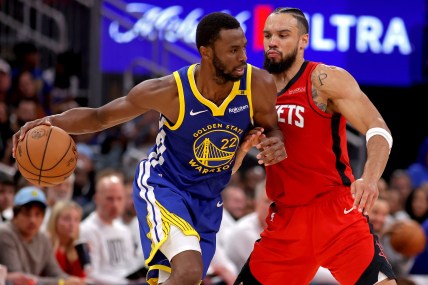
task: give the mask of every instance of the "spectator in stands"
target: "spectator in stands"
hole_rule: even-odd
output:
[[[389,204],[387,200],[387,196],[380,195],[374,203],[372,209],[368,212],[369,220],[373,227],[374,233],[379,236],[379,240],[388,259],[397,277],[402,276],[406,274],[412,261],[412,259],[404,256],[393,249],[390,243],[390,238],[388,232],[390,228],[395,221],[392,221],[392,224],[388,224],[387,221],[392,219],[387,218],[390,216],[390,209]],[[398,193],[398,190],[390,190],[396,193]]]
[[[47,228],[48,223],[51,213],[52,209],[58,201],[69,201],[72,199],[74,182],[75,180],[75,176],[73,172],[66,180],[65,179],[62,183],[48,187],[46,189],[47,202],[47,206],[43,223],[41,228],[44,232]]]
[[[228,256],[239,270],[242,268],[249,256],[254,246],[255,241],[260,238],[260,234],[266,226],[266,222],[265,221],[271,202],[267,197],[265,190],[265,181],[261,181],[256,187],[255,206],[255,211],[241,218],[230,231],[225,246],[225,250]]]
[[[246,194],[250,199],[250,201],[253,201],[255,196],[255,191],[256,185],[257,185],[264,180],[266,176],[264,168],[259,165],[256,165],[249,168],[244,171],[243,176],[244,190]],[[254,205],[249,205],[251,211],[255,210],[254,209]]]
[[[134,205],[133,196],[133,180],[127,180],[125,184],[125,205],[123,213],[120,220],[122,224],[128,227],[131,233],[135,251],[136,251],[137,257],[144,261],[144,256],[143,254],[140,236],[139,224]]]
[[[368,214],[371,225],[372,224],[374,232],[381,238],[383,235],[385,231],[386,222],[390,212],[389,204],[387,200],[383,196],[379,196],[377,200],[374,202],[373,206],[369,212]]]
[[[22,99],[26,99],[31,100],[35,102],[37,106],[36,112],[37,114],[37,118],[40,118],[46,115],[43,107],[37,94],[38,91],[37,82],[33,77],[33,75],[28,71],[24,71],[16,75],[13,81],[12,88],[13,91],[11,95],[11,99],[9,103],[15,108]]]
[[[246,197],[243,189],[236,185],[228,185],[222,193],[223,205],[223,216],[218,233],[217,234],[218,244],[222,246],[226,243],[229,232],[235,225],[237,220],[246,214]],[[222,204],[217,204],[220,206]]]
[[[428,219],[422,223],[422,227],[424,231],[427,238],[426,240],[427,240],[425,248],[423,252],[416,256],[414,262],[410,271],[410,274],[423,275],[428,276]]]
[[[1,101],[0,102],[0,162],[4,160],[4,159],[8,160],[10,158],[6,157],[11,154],[10,153],[12,146],[12,139],[13,131],[11,126],[10,117],[10,113],[8,108],[5,102]]]
[[[206,278],[204,280],[204,284],[233,284],[238,272],[238,268],[232,262],[227,255],[224,247],[228,239],[229,232],[235,227],[237,220],[246,214],[247,209],[246,207],[247,201],[246,203],[247,198],[243,189],[237,184],[229,184],[222,193],[223,203],[223,216],[219,230],[217,234],[216,247],[216,251],[208,269]]]
[[[34,120],[38,118],[37,113],[37,109],[38,107],[37,102],[31,99],[21,99],[18,103],[16,108],[14,111],[13,118],[11,123],[12,129],[14,132],[19,130],[19,128],[23,126],[26,122]]]
[[[379,191],[379,195],[381,195],[387,192],[389,188],[389,186],[387,182],[384,178],[381,177],[378,181],[377,186]]]
[[[238,271],[236,267],[227,255],[225,250],[223,246],[219,242],[217,239],[216,244],[216,250],[212,259],[209,267],[207,271],[207,274],[203,281],[203,285],[233,285],[237,277]]]
[[[81,205],[84,210],[83,218],[85,218],[93,211],[95,207],[93,204],[93,198],[95,191],[95,179],[94,158],[94,154],[92,148],[88,144],[82,143],[77,143],[76,145],[79,155],[75,172],[75,179],[73,193],[73,199]]]
[[[7,100],[8,93],[11,87],[11,70],[10,66],[4,59],[0,58],[0,102],[6,102]]]
[[[428,217],[428,183],[423,185],[422,185],[417,188],[411,192],[406,201],[406,205],[405,210],[409,214],[410,218],[418,222],[419,223],[423,223]]]
[[[52,86],[51,95],[51,102],[52,112],[56,114],[78,106],[77,100],[75,100],[79,92],[79,75],[81,68],[80,64],[81,62],[81,57],[77,54],[71,51],[67,51],[57,55],[55,67],[44,71],[43,78]]]
[[[405,202],[406,201],[402,199],[402,194],[395,188],[391,188],[390,190],[386,192],[385,197],[388,202],[389,208],[389,213],[391,213],[387,216],[386,223],[386,227],[390,226],[392,224],[396,221],[401,220],[405,220],[410,219],[410,217],[404,209]]]
[[[7,272],[8,271],[7,267],[5,265],[1,264],[0,265],[6,270],[7,274],[6,272],[5,280],[0,279],[0,284],[4,284],[4,281],[6,285],[35,285],[37,280],[32,276],[28,274],[25,274],[21,272]]]
[[[22,189],[17,193],[14,199],[14,216],[11,223],[0,225],[0,264],[4,264],[10,272],[19,272],[32,275],[41,283],[51,283],[69,285],[77,285],[84,284],[83,280],[79,278],[69,276],[61,270],[54,256],[51,244],[46,236],[39,231],[41,225],[44,217],[44,213],[46,206],[46,199],[44,194],[38,187],[30,186]]]
[[[129,282],[125,277],[130,273],[134,271],[139,267],[144,267],[144,263],[136,261],[136,254],[130,231],[127,227],[120,223],[118,219],[123,214],[125,199],[125,188],[122,173],[107,169],[98,173],[96,180],[96,192],[94,197],[96,210],[87,217],[81,224],[81,240],[89,243],[90,250],[91,264],[91,269],[88,275],[95,283],[110,284],[128,284]]]
[[[234,218],[232,219],[238,220],[242,217],[247,213],[246,202],[246,198],[245,193],[243,189],[237,186],[229,186],[225,188],[225,189],[222,193],[223,203],[224,209],[226,209],[229,214]]]
[[[422,185],[423,183],[428,182],[428,137],[426,137],[420,145],[416,161],[408,167],[408,172],[411,178],[413,188],[416,188]]]
[[[44,112],[49,115],[51,114],[50,105],[50,97],[51,87],[43,78],[43,72],[39,66],[40,62],[40,56],[38,48],[31,42],[18,42],[13,48],[15,56],[15,61],[12,70],[12,80],[16,79],[20,73],[27,71],[31,73],[32,77],[35,81],[35,85],[37,88],[36,92],[38,100],[43,107]]]
[[[79,238],[79,229],[82,216],[82,208],[75,202],[68,200],[62,200],[64,201],[59,201],[53,206],[47,227],[47,232],[50,238],[54,250],[55,256],[62,270],[70,275],[84,278],[86,275],[80,263],[77,252],[74,245]]]
[[[13,201],[15,194],[16,187],[12,177],[10,177],[6,174],[0,172],[0,224],[4,222],[12,220],[13,216]]]
[[[406,170],[402,169],[397,169],[392,172],[389,182],[390,189],[397,189],[401,196],[401,200],[404,202],[412,191],[413,190],[412,186],[412,182],[408,172]]]

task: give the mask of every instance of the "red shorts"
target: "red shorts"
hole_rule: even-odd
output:
[[[357,210],[349,211],[353,205],[353,201],[349,188],[343,188],[338,191],[324,195],[308,205],[296,207],[283,207],[273,203],[266,220],[268,225],[261,238],[256,244],[249,260],[249,267],[247,271],[251,274],[254,281],[243,282],[244,285],[251,284],[275,285],[279,284],[296,285],[309,284],[320,266],[328,268],[340,284],[375,284],[366,280],[376,280],[380,270],[390,278],[395,277],[379,243],[370,230],[368,218]]]

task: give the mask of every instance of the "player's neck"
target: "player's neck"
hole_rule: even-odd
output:
[[[211,71],[203,71],[200,65],[195,71],[194,75],[196,86],[200,94],[207,99],[219,106],[229,94],[233,88],[234,82],[230,81],[222,82],[218,82],[213,75],[214,71],[210,70]]]
[[[298,72],[304,62],[305,61],[303,57],[299,58],[299,56],[294,63],[290,68],[283,72],[278,74],[272,74],[274,78],[277,89],[278,92],[282,90],[293,78]]]

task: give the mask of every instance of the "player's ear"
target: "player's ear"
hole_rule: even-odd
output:
[[[212,54],[212,48],[203,46],[201,46],[199,50],[200,50],[201,57],[207,59],[211,58]]]
[[[304,34],[300,36],[300,46],[303,50],[304,49],[307,47],[309,39],[309,35],[308,34]]]

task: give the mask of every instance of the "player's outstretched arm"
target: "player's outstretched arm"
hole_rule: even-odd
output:
[[[53,125],[58,127],[70,134],[81,134],[97,132],[128,121],[152,109],[164,113],[170,120],[175,121],[179,109],[178,105],[177,89],[174,78],[170,75],[162,78],[147,80],[137,85],[125,96],[116,99],[100,107],[96,108],[79,107],[68,110],[60,114],[55,115],[28,122],[13,136],[13,154],[19,140],[23,138],[28,130],[40,124]]]
[[[254,123],[256,127],[263,127],[265,137],[260,139],[260,143],[256,147],[261,151],[257,156],[259,163],[268,166],[279,162],[286,158],[287,154],[284,145],[284,140],[282,132],[278,125],[278,119],[275,105],[277,97],[276,87],[272,76],[264,70],[253,68],[252,85],[252,98],[254,114]]]
[[[357,82],[348,72],[343,69],[331,66],[319,65],[314,71],[311,78],[313,90],[317,96],[328,99],[327,110],[332,113],[339,113],[343,115],[351,125],[367,138],[367,158],[361,178],[356,180],[351,186],[351,191],[354,198],[354,208],[366,213],[370,210],[378,196],[378,192],[377,183],[381,176],[386,166],[389,156],[390,149],[392,145],[392,138],[389,130],[381,115],[373,104],[369,99],[361,90]]]

